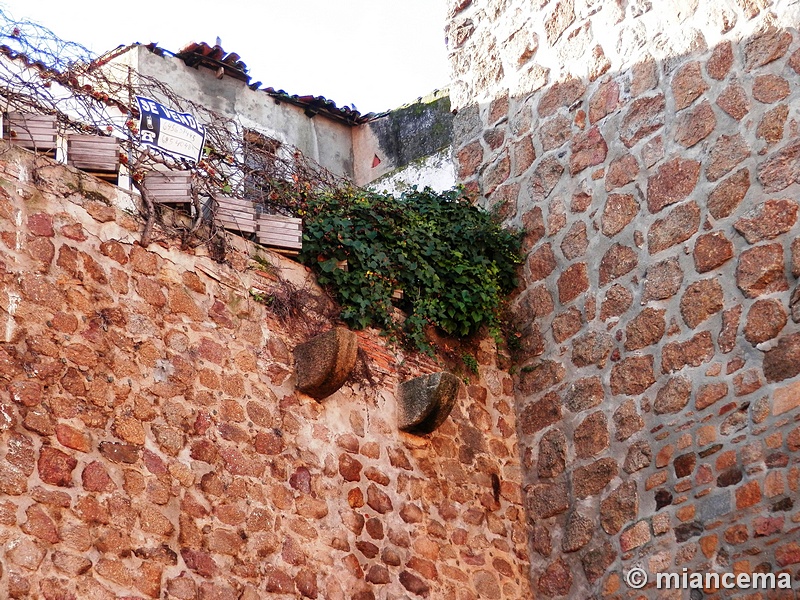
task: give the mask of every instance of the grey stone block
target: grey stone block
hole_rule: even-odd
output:
[[[439,372],[410,380],[403,383],[399,386],[397,397],[398,401],[398,426],[400,430],[416,433],[430,433],[440,426],[448,416],[455,402],[459,387],[459,379],[449,372]]]

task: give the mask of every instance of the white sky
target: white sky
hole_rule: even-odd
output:
[[[77,42],[100,54],[121,44],[155,42],[174,53],[191,41],[204,41],[212,45],[218,35],[226,52],[237,52],[247,65],[253,80],[298,95],[321,95],[336,102],[338,106],[354,104],[363,113],[392,109],[448,84],[448,69],[444,39],[445,0],[198,0],[190,2],[171,0],[0,0],[0,4],[13,18],[33,20],[50,29],[61,39]]]

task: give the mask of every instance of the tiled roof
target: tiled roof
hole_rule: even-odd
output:
[[[227,53],[218,43],[212,46],[205,42],[192,42],[173,56],[182,60],[190,67],[202,66],[217,71],[221,68],[223,74],[241,81],[254,90],[261,90],[274,98],[276,102],[286,102],[303,108],[309,117],[321,114],[333,119],[353,125],[364,123],[376,117],[374,113],[363,115],[353,107],[338,107],[336,103],[322,96],[304,95],[291,95],[283,90],[276,90],[272,87],[262,87],[261,81],[252,83],[247,66],[236,53]],[[149,44],[145,46],[152,52],[159,55],[172,54],[154,44]]]
[[[247,65],[240,60],[240,56],[235,53],[226,53],[220,45],[211,46],[204,42],[192,42],[177,53],[175,57],[182,59],[189,67],[203,66],[216,71],[221,68],[227,76],[237,79],[249,84],[251,78],[247,73]]]

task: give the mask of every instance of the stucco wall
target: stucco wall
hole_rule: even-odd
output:
[[[797,590],[800,559],[800,465],[800,367],[798,206],[800,59],[797,3],[748,0],[713,0],[596,2],[592,0],[451,0],[448,39],[453,71],[454,147],[459,177],[484,205],[498,208],[508,226],[525,228],[523,283],[513,305],[519,336],[515,390],[529,527],[530,575],[536,597],[688,597],[688,592],[655,591],[653,577],[658,571],[789,573]],[[637,565],[647,570],[651,584],[641,592],[627,588],[623,575]],[[740,590],[715,597],[774,597]]]
[[[130,63],[133,69],[145,76],[154,77],[166,83],[178,95],[203,105],[229,118],[236,118],[246,127],[250,127],[283,143],[297,147],[300,151],[337,175],[354,178],[352,127],[321,116],[307,117],[302,108],[286,103],[279,103],[264,92],[251,90],[245,83],[230,77],[216,78],[213,71],[203,67],[189,68],[181,59],[156,55],[143,46],[136,46],[116,60]]]
[[[484,340],[477,355],[480,376],[468,375],[452,414],[437,432],[421,438],[396,430],[396,385],[409,377],[438,368],[430,359],[392,353],[377,332],[358,333],[367,370],[321,403],[296,391],[292,351],[295,345],[332,326],[325,309],[328,303],[304,267],[261,249],[262,263],[252,261],[256,247],[235,239],[223,265],[212,261],[202,246],[192,250],[157,233],[149,248],[140,247],[141,221],[114,206],[121,191],[61,165],[3,146],[0,150],[0,518],[0,597],[72,600],[128,598],[258,600],[266,598],[389,599],[418,597],[456,600],[529,597],[525,524],[510,376],[498,367],[493,342]],[[266,296],[283,293],[270,310],[253,300],[251,288]],[[287,322],[278,317],[293,306],[298,314]],[[289,297],[289,282],[304,293]]]

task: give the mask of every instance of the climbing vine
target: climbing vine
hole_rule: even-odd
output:
[[[305,207],[302,261],[317,270],[320,283],[331,286],[342,307],[342,319],[355,328],[374,326],[400,336],[411,345],[428,350],[425,328],[432,325],[453,336],[464,337],[476,332],[482,325],[497,326],[503,297],[514,288],[516,267],[519,263],[520,236],[502,228],[488,213],[472,205],[457,189],[439,194],[427,188],[422,191],[414,189],[397,198],[356,188],[341,188],[314,196]],[[398,317],[395,306],[403,311],[405,318]]]

